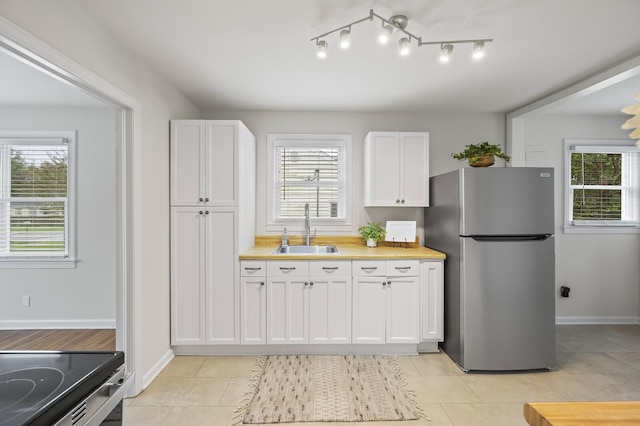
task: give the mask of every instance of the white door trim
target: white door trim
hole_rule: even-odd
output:
[[[117,235],[116,347],[126,352],[126,370],[132,373],[141,372],[141,348],[134,343],[141,341],[141,308],[142,298],[140,292],[142,277],[141,268],[136,267],[141,256],[141,214],[136,202],[140,199],[141,165],[141,104],[134,98],[117,88],[6,19],[0,16],[0,50],[33,67],[55,78],[77,87],[117,109],[116,139],[117,215],[116,221]],[[134,383],[129,394],[135,395],[142,391],[143,385],[141,375],[134,375]]]

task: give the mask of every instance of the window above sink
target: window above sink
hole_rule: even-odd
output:
[[[309,203],[311,227],[323,231],[351,229],[350,211],[351,178],[348,165],[351,161],[351,136],[336,134],[268,134],[268,160],[267,204],[268,210],[267,231],[280,231],[285,227],[291,230],[303,229],[305,204]]]

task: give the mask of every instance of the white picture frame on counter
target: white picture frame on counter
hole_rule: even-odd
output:
[[[404,243],[414,243],[416,238],[416,221],[386,221],[386,230],[385,241],[389,242]]]

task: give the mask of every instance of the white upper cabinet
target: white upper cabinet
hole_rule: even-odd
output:
[[[429,134],[425,132],[371,132],[365,137],[364,180],[364,207],[402,206],[407,207],[427,207],[429,203]]]
[[[236,120],[172,120],[171,125],[171,206],[197,205],[218,206],[236,206],[240,203],[239,190],[242,184],[242,177],[239,171],[242,161],[247,161],[247,167],[254,167],[255,158],[239,158],[243,152],[253,152],[243,147],[244,141],[252,141],[252,137],[243,137],[250,133],[243,124]]]
[[[205,124],[203,120],[175,120],[171,122],[170,166],[170,202],[172,206],[192,206],[205,204],[206,184],[206,159]]]

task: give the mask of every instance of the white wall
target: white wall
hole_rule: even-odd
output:
[[[62,328],[73,327],[84,328],[115,327],[115,269],[116,265],[115,250],[115,113],[113,108],[30,108],[26,107],[10,108],[0,108],[0,129],[23,130],[44,129],[71,129],[77,131],[77,256],[79,260],[76,269],[0,269],[0,280],[3,284],[0,302],[0,328]],[[22,307],[22,298],[25,294],[31,296],[31,307]]]
[[[250,111],[205,111],[204,116],[208,119],[241,119],[256,137],[257,151],[257,166],[256,234],[261,235],[268,234],[266,227],[267,178],[266,174],[267,154],[267,133],[327,133],[348,134],[352,136],[352,152],[353,158],[351,163],[352,187],[352,207],[353,213],[351,235],[358,235],[357,227],[370,221],[383,222],[390,220],[416,220],[418,229],[418,236],[423,234],[423,208],[363,208],[363,175],[364,139],[368,131],[428,131],[430,135],[430,175],[436,175],[462,167],[464,164],[451,158],[451,153],[461,151],[466,144],[475,143],[486,140],[505,146],[505,127],[504,116],[499,114],[459,113],[381,113]]]
[[[595,139],[628,139],[628,131],[619,129],[626,117],[538,115],[525,117],[525,151],[528,166],[551,166],[555,168],[556,265],[556,283],[558,290],[556,304],[556,314],[559,322],[576,323],[637,322],[640,315],[640,234],[564,234],[562,229],[564,209],[564,138]],[[571,290],[569,299],[560,297],[558,288],[566,284]]]
[[[142,169],[135,172],[141,174],[140,191],[141,197],[136,202],[144,219],[141,224],[142,238],[134,242],[143,253],[141,261],[135,265],[137,276],[142,277],[136,284],[137,306],[141,307],[142,312],[137,312],[136,334],[142,338],[136,342],[136,374],[146,384],[156,375],[170,352],[169,341],[169,169],[169,120],[175,118],[199,118],[200,110],[155,71],[146,66],[140,57],[110,35],[100,23],[87,13],[75,0],[1,0],[0,5],[0,14],[91,72],[97,75],[139,101],[141,105],[141,144],[140,149]]]

